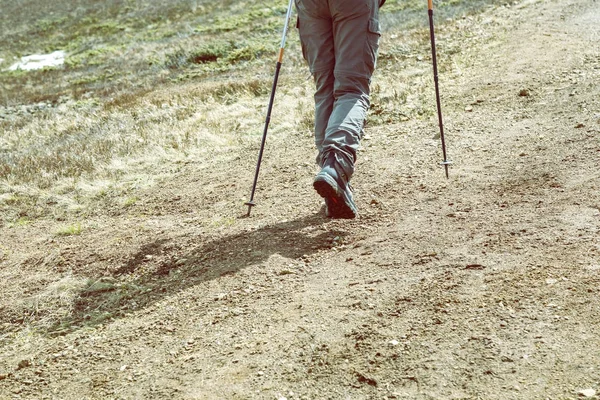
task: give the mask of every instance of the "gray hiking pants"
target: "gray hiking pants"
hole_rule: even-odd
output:
[[[318,151],[317,162],[320,166],[329,153],[333,151],[341,158],[348,177],[352,175],[367,113],[370,105],[369,97],[371,77],[375,69],[380,36],[379,15],[379,0],[295,0],[298,13],[298,25],[303,55],[307,62],[316,84],[315,101],[315,141]]]

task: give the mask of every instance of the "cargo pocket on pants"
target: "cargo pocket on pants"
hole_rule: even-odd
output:
[[[302,37],[300,37],[300,40],[302,55],[305,61],[306,59],[307,61],[306,51],[306,47],[304,42],[302,39]],[[300,18],[301,17],[297,16],[296,23],[296,27],[298,31],[299,33],[300,31]]]
[[[375,18],[371,18],[369,21],[367,35],[365,61],[367,66],[371,74],[375,70],[380,39],[381,35],[379,20]]]

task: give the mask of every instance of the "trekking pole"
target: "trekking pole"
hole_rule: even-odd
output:
[[[432,53],[434,77],[436,96],[437,109],[439,122],[440,134],[444,160],[439,164],[444,166],[447,179],[449,178],[449,165],[453,163],[447,160],[447,156],[443,125],[440,96],[439,91],[438,73],[436,53],[435,40],[433,16],[433,0],[428,0],[428,8],[430,31]]]
[[[270,96],[264,128],[262,140],[258,158],[250,200],[244,204],[248,206],[248,211],[247,216],[249,217],[253,206],[255,206],[254,199],[259,173],[260,167],[262,160],[265,144],[273,106],[277,84],[283,60],[284,52],[289,24],[292,12],[292,5],[294,0],[290,0],[288,7],[283,31],[282,38],[277,60],[275,74]]]

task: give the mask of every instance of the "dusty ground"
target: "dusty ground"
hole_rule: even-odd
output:
[[[447,181],[437,163],[440,159],[436,120],[410,121],[369,129],[354,182],[361,218],[354,221],[327,221],[310,184],[313,174],[311,138],[297,134],[294,147],[275,137],[270,140],[252,218],[242,218],[251,180],[256,154],[255,147],[207,158],[203,163],[183,165],[178,178],[139,194],[141,201],[128,208],[100,208],[88,223],[97,227],[78,235],[56,237],[53,222],[1,230],[3,245],[14,251],[1,265],[20,267],[21,275],[9,277],[31,302],[44,287],[42,276],[49,271],[70,277],[91,276],[95,282],[75,299],[73,313],[41,335],[20,324],[19,316],[1,322],[0,398],[55,399],[539,399],[599,398],[600,384],[600,10],[597,0],[527,1],[476,17],[490,41],[466,40],[461,50],[470,54],[469,62],[461,63],[461,53],[456,54],[454,73],[441,77],[450,158],[455,161]]]

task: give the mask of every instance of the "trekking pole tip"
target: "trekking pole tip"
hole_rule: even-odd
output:
[[[248,206],[248,211],[246,216],[249,217],[251,213],[252,207],[254,207],[256,205],[253,201],[249,201],[244,204]]]
[[[440,165],[443,165],[445,169],[446,178],[449,179],[449,166],[454,162],[450,161],[446,161],[448,160],[441,162]]]

